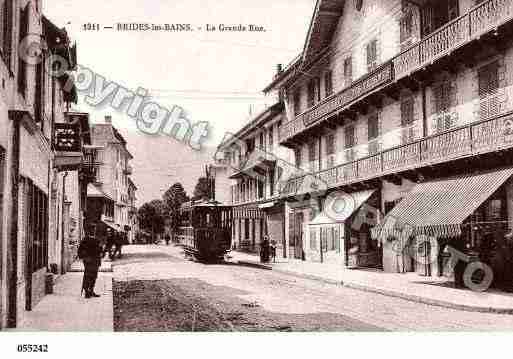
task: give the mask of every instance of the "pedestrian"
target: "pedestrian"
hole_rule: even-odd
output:
[[[276,250],[277,244],[275,240],[271,240],[270,243],[270,257],[275,264],[276,261]]]
[[[115,244],[115,234],[112,228],[108,228],[107,231],[106,244],[103,256],[108,253],[110,260],[113,260],[113,248]]]
[[[120,259],[122,256],[122,248],[123,244],[127,241],[126,232],[117,232],[117,233],[115,237],[115,248],[113,256],[113,258],[117,258],[116,257]]]
[[[93,291],[94,289],[103,253],[100,243],[93,235],[86,234],[79,246],[78,253],[79,258],[84,262],[84,272],[82,288],[81,294],[85,292],[85,298],[98,297],[101,297]]]
[[[262,263],[266,263],[269,262],[269,259],[270,245],[268,236],[264,236],[263,243],[262,241],[262,246],[260,250],[260,259]]]

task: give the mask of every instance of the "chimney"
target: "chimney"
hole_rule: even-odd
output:
[[[105,118],[105,124],[112,124],[112,116],[110,115],[106,115]]]
[[[277,64],[276,69],[276,75],[278,75],[282,73],[283,71],[283,65],[281,64]]]

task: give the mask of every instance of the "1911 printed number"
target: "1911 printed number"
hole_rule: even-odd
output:
[[[33,353],[42,352],[48,352],[48,345],[37,345],[23,344],[19,344],[17,347],[17,351],[20,352],[35,352]]]

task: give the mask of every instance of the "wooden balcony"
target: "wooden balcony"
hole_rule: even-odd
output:
[[[446,24],[399,54],[375,70],[356,81],[349,87],[327,98],[299,115],[293,120],[283,125],[280,130],[280,143],[287,144],[294,137],[305,132],[330,116],[343,111],[369,95],[387,87],[391,84],[434,63],[487,33],[507,23],[513,19],[513,0],[487,0],[474,7],[468,12]]]
[[[443,163],[448,163],[460,159],[509,149],[513,149],[513,112],[491,119],[459,127],[403,145],[384,150],[377,154],[331,168],[314,174],[319,179],[323,181],[330,188],[348,185],[389,175],[417,169]],[[290,179],[281,192],[282,197],[286,197],[303,194],[301,184],[306,175]]]
[[[513,19],[513,0],[488,0],[474,7],[470,11],[446,24],[428,36],[401,53],[392,60],[394,65],[395,79],[398,80],[432,63],[442,57],[447,55],[473,40]]]
[[[341,109],[359,99],[368,93],[376,89],[393,80],[393,70],[391,62],[387,62],[375,70],[356,81],[350,86],[320,102],[311,108],[299,115],[293,120],[281,126],[280,131],[280,142],[283,142],[292,137],[298,134],[332,113]]]

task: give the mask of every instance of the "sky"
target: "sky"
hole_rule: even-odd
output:
[[[205,149],[202,154],[193,154],[193,149],[170,137],[163,139],[141,133],[131,118],[109,107],[96,108],[84,103],[81,93],[75,110],[91,113],[91,122],[102,122],[105,115],[112,115],[114,124],[127,139],[129,149],[134,156],[134,180],[138,186],[138,204],[157,198],[173,183],[181,181],[188,192],[192,192],[203,164],[211,158],[211,149],[216,147],[227,132],[235,132],[248,122],[251,116],[276,100],[271,96],[264,97],[261,90],[272,81],[278,63],[287,64],[301,52],[315,4],[315,0],[169,0],[165,1],[105,0],[49,0],[44,2],[44,13],[59,27],[65,27],[78,47],[78,63],[129,89],[146,88],[157,103],[170,109],[175,105],[184,108],[192,122],[206,121],[210,124],[209,137],[204,143]],[[203,28],[192,32],[116,31],[102,28],[120,23],[152,23],[161,24],[190,23],[194,29]],[[217,25],[254,24],[265,28],[266,32],[205,32],[206,24]],[[83,24],[99,24],[101,31],[84,31]]]

